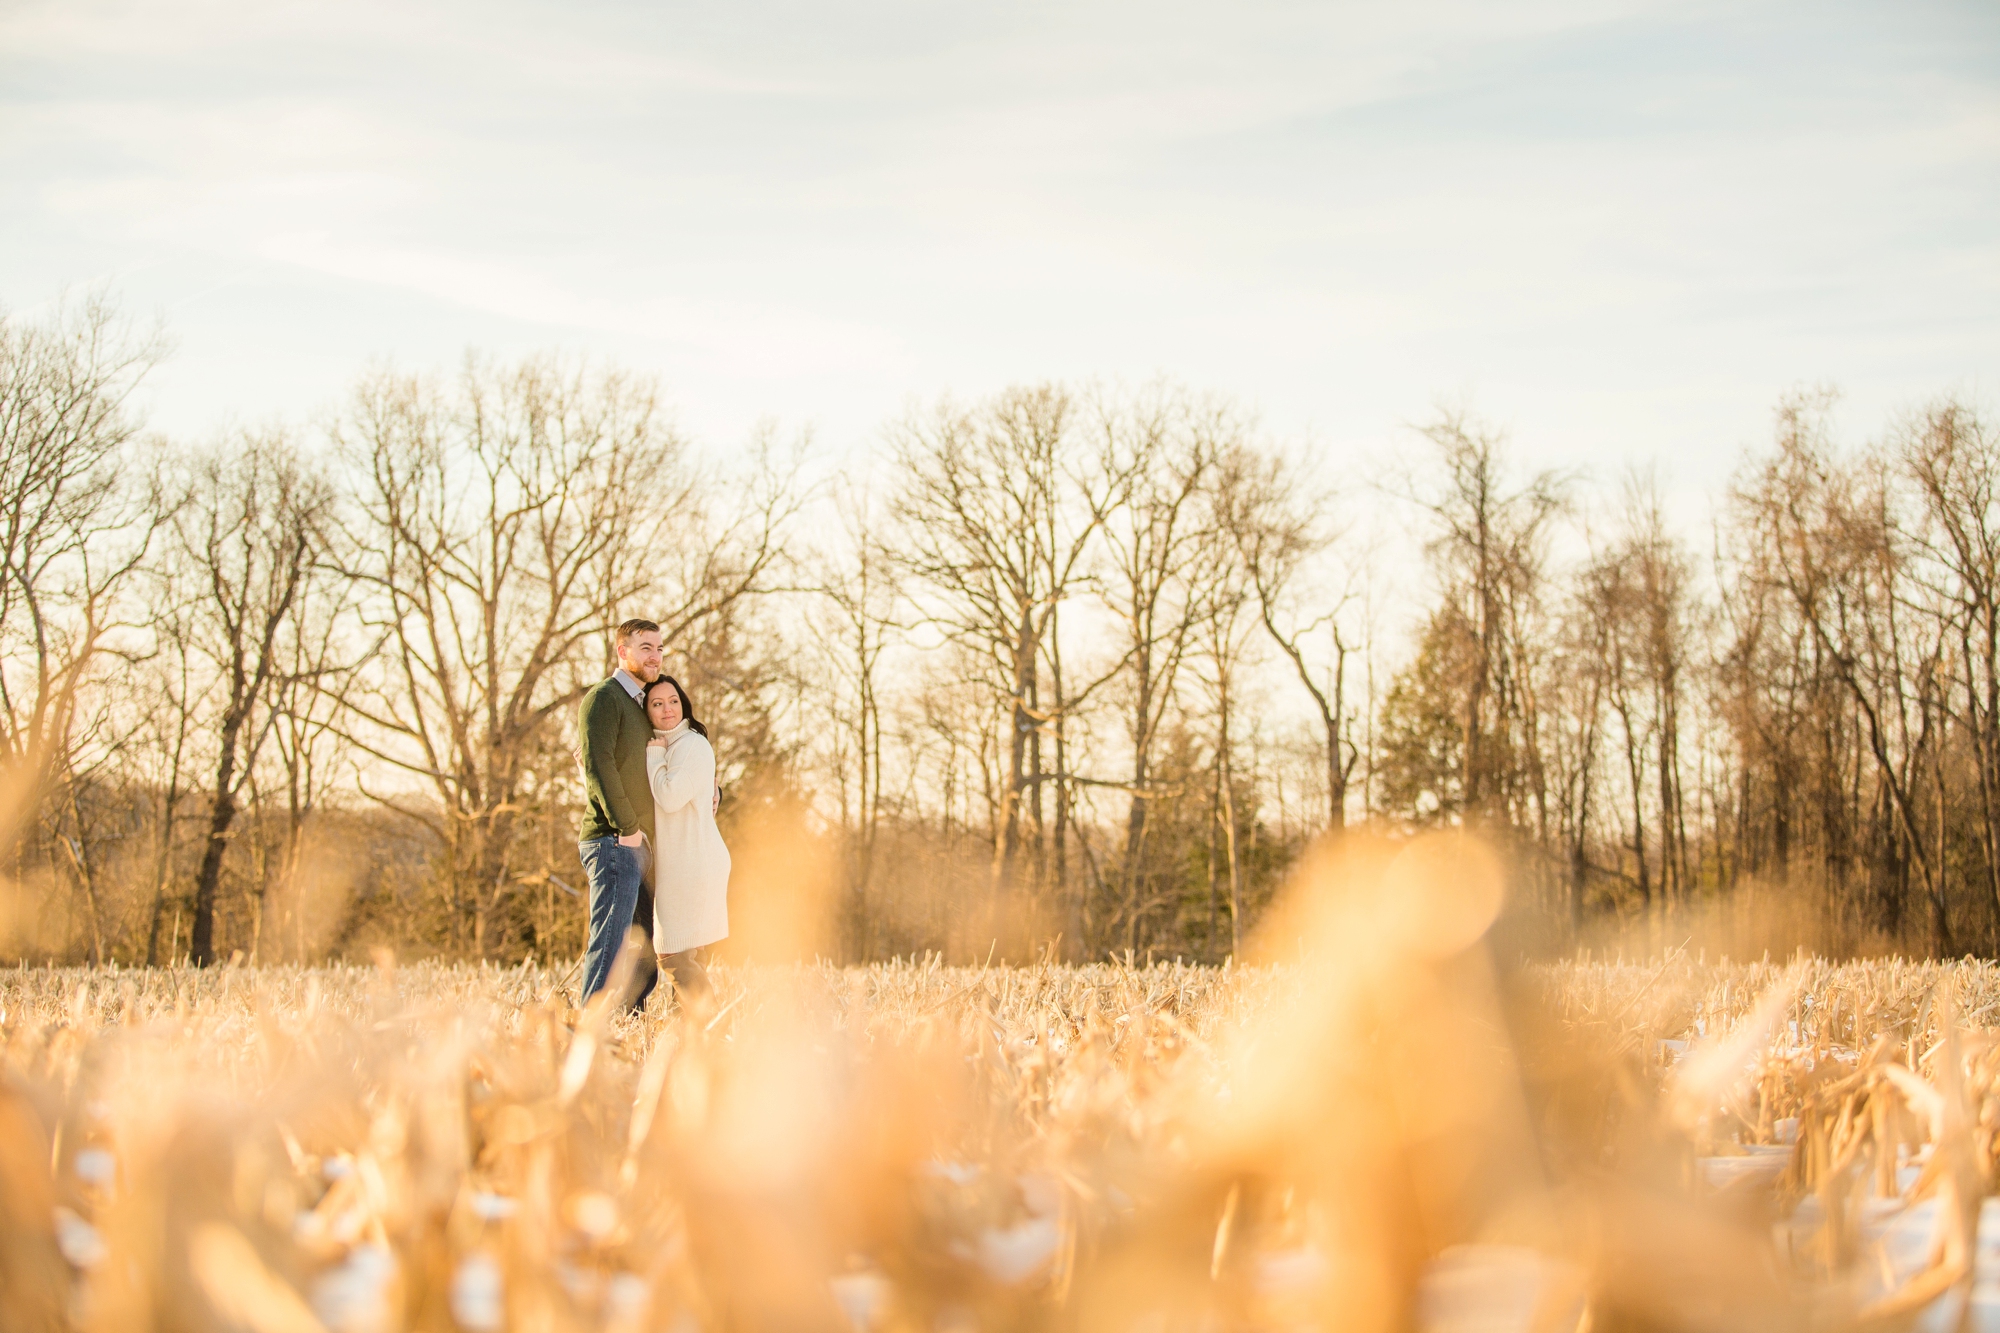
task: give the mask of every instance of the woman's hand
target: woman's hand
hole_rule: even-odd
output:
[[[665,749],[667,745],[667,741],[660,738],[654,738],[648,742],[648,748],[660,748]]]

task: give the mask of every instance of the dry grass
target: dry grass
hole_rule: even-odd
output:
[[[1446,842],[1402,850],[1356,843],[1313,864],[1252,967],[944,967],[933,960],[860,968],[718,968],[715,1010],[624,1018],[570,1008],[552,971],[455,966],[130,972],[26,969],[0,974],[0,1286],[9,1328],[318,1330],[483,1329],[1461,1329],[1895,1327],[1968,1298],[2000,1119],[2000,970],[1979,963],[1573,964],[1498,975],[1479,940],[1497,902],[1497,875],[1476,849]]]

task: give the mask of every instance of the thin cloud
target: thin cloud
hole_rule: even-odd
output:
[[[1999,354],[2000,28],[1973,9],[1764,0],[1732,5],[1599,2],[962,7],[922,4],[557,7],[538,3],[68,3],[14,5],[0,19],[10,210],[0,218],[0,297],[36,302],[80,274],[130,267],[133,300],[188,312],[184,352],[159,378],[162,411],[185,423],[312,408],[373,354],[448,363],[464,345],[556,341],[661,370],[730,438],[772,412],[847,440],[871,431],[909,396],[1044,376],[1177,376],[1243,397],[1283,430],[1306,420],[1359,451],[1451,383],[1487,386],[1482,408],[1520,423],[1523,448],[1562,463],[1605,441],[1726,465],[1775,392],[1801,378],[1849,381],[1857,414],[1976,375]],[[249,377],[178,370],[244,359],[297,369]],[[225,299],[192,303],[226,274]]]

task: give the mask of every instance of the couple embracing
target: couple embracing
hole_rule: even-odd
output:
[[[613,645],[618,670],[584,695],[577,727],[588,800],[578,836],[589,896],[589,933],[582,992],[585,1004],[607,983],[632,925],[649,932],[658,963],[629,1003],[642,1009],[661,972],[669,973],[682,1000],[707,999],[711,986],[695,951],[727,937],[727,886],[731,860],[713,818],[719,801],[714,752],[683,686],[662,673],[663,643],[661,628],[651,620],[629,619],[618,625]]]

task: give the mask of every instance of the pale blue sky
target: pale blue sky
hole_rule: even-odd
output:
[[[658,372],[693,433],[723,447],[768,415],[844,450],[917,397],[1044,377],[1177,378],[1254,404],[1274,433],[1307,437],[1343,471],[1406,445],[1398,427],[1450,394],[1510,426],[1528,459],[1614,472],[1623,461],[1657,458],[1677,488],[1712,488],[1765,427],[1773,398],[1805,380],[1842,385],[1853,434],[1946,389],[1991,399],[2000,356],[2000,6],[1958,0],[1355,4],[600,4],[0,0],[0,303],[31,311],[69,285],[109,279],[132,309],[163,314],[180,345],[153,385],[158,424],[197,437],[233,419],[302,418],[336,398],[370,357],[449,366],[468,345],[505,353],[556,345]]]

